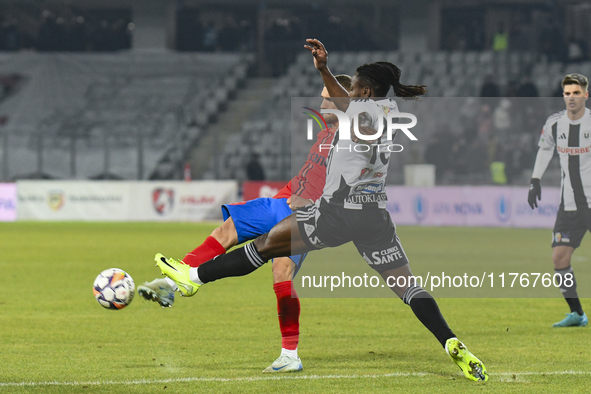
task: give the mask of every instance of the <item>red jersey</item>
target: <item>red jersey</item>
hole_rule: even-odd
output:
[[[333,127],[321,130],[318,134],[316,142],[312,147],[306,160],[304,165],[296,176],[283,188],[273,198],[288,198],[292,195],[297,195],[301,197],[315,201],[321,196],[325,185],[326,175],[327,159],[330,149],[320,149],[320,145],[332,144],[337,128]]]

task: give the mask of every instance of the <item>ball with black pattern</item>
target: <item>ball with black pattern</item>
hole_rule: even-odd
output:
[[[122,270],[117,268],[111,268],[101,272],[94,281],[93,290],[96,299],[100,305],[107,309],[119,310],[125,308],[133,299],[135,292],[135,285],[133,280],[129,274]]]

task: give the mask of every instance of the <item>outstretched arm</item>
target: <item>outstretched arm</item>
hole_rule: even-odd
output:
[[[550,148],[540,147],[537,154],[532,175],[532,178],[541,179],[551,160],[554,152],[554,147]]]
[[[326,87],[330,96],[333,100],[339,110],[345,111],[348,107],[348,100],[335,99],[341,97],[349,98],[349,92],[341,85],[339,83],[329,69],[327,65],[328,52],[326,50],[323,44],[317,39],[308,39],[306,40],[309,45],[304,46],[312,53],[314,60],[314,64],[322,76],[324,84]]]

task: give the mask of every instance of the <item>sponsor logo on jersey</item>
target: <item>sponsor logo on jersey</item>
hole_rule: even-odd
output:
[[[372,170],[371,168],[363,168],[361,171],[359,176],[358,179],[361,179],[359,180],[366,178],[371,174]]]
[[[563,153],[571,155],[579,155],[591,152],[591,146],[577,148],[573,147],[565,147],[557,146],[557,150],[559,153]]]
[[[377,203],[387,201],[387,197],[385,193],[377,193],[373,194],[361,194],[351,195],[347,197],[345,201],[348,203],[358,204],[369,203]]]
[[[163,215],[170,213],[172,210],[174,202],[174,190],[166,188],[158,188],[153,190],[152,195],[152,199],[153,207],[158,214]]]
[[[372,253],[372,258],[373,260],[371,264],[376,265],[385,264],[396,261],[404,257],[403,256],[402,252],[398,246],[394,246],[385,250],[377,251]]]
[[[371,193],[381,193],[383,192],[385,188],[384,184],[380,182],[381,183],[364,183],[356,185],[353,190],[353,193],[366,193],[364,194]]]

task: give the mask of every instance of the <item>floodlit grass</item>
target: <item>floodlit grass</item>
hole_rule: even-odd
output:
[[[215,226],[211,224],[133,223],[24,223],[0,223],[1,268],[0,291],[0,392],[19,393],[91,393],[214,392],[442,392],[585,392],[591,379],[590,328],[551,329],[551,323],[561,319],[567,308],[563,299],[442,298],[438,300],[442,312],[458,336],[485,362],[491,377],[486,385],[467,381],[432,336],[416,319],[409,308],[397,299],[346,299],[302,298],[300,354],[304,365],[304,372],[271,377],[260,372],[279,355],[280,342],[270,264],[245,278],[233,278],[206,285],[193,299],[178,299],[173,308],[163,309],[138,297],[123,311],[105,310],[95,301],[90,288],[98,272],[116,266],[131,274],[137,285],[160,275],[152,260],[156,251],[172,257],[181,257],[201,242]],[[547,271],[551,265],[548,230],[527,230],[400,227],[399,234],[416,272],[424,265],[487,260],[513,264],[517,272]],[[575,254],[574,264],[580,289],[591,289],[589,277],[591,252],[588,239]],[[591,312],[589,299],[583,299],[583,306]],[[311,258],[306,264],[319,264]]]

